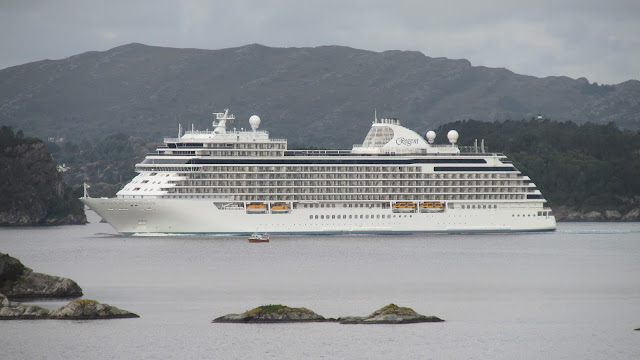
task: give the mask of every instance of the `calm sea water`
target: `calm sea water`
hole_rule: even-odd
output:
[[[72,278],[83,288],[86,298],[98,300],[139,314],[142,318],[95,321],[0,321],[0,359],[408,359],[640,359],[640,323],[640,223],[560,223],[557,232],[526,234],[361,236],[276,236],[267,244],[250,244],[245,237],[122,237],[90,211],[90,225],[49,228],[0,229],[0,252],[8,253],[36,271]],[[390,303],[411,307],[419,313],[444,318],[445,323],[400,325],[341,325],[333,323],[285,324],[212,324],[211,319],[230,313],[237,313],[271,302],[306,307],[326,317],[368,314]],[[56,309],[68,301],[37,301],[38,305]]]

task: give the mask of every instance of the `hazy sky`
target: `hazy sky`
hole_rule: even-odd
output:
[[[0,69],[42,59],[60,59],[91,50],[103,51],[120,45],[135,42],[158,46],[185,48],[218,49],[256,43],[276,47],[312,47],[322,45],[341,45],[376,51],[393,50],[417,50],[428,56],[470,60],[473,65],[507,68],[517,73],[538,76],[566,75],[573,78],[586,77],[592,82],[612,84],[631,79],[640,79],[640,0],[479,0],[390,0],[325,0],[321,1],[281,0],[0,0]]]

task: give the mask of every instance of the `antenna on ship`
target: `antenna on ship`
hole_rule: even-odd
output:
[[[459,137],[459,135],[457,131],[455,130],[450,130],[447,135],[448,139],[452,145],[453,148]]]
[[[426,138],[429,144],[433,144],[433,141],[434,143],[436,137],[436,133],[432,130],[431,130],[426,133]]]
[[[377,123],[378,122],[377,113],[377,108],[374,107],[374,123]]]
[[[87,199],[88,197],[89,199],[88,188],[90,187],[85,181],[83,184],[83,198]]]
[[[261,122],[261,121],[260,117],[256,115],[252,115],[249,120],[253,132],[256,132]]]
[[[182,136],[182,126],[180,123],[179,125],[178,138],[181,138]]]

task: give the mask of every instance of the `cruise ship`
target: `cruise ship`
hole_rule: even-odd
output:
[[[286,139],[271,139],[267,131],[258,130],[261,120],[256,114],[249,118],[250,129],[227,129],[236,119],[226,108],[224,113],[214,113],[213,130],[179,130],[177,138],[165,138],[163,144],[136,166],[137,175],[112,198],[90,198],[86,191],[82,201],[122,234],[137,235],[164,234],[251,234],[257,232],[276,234],[373,234],[552,231],[556,229],[556,221],[542,194],[529,177],[517,170],[504,154],[485,151],[484,145],[465,147],[456,145],[459,135],[455,130],[448,131],[446,144],[435,144],[436,133],[430,130],[424,137],[400,124],[399,119],[374,117],[372,125],[362,144],[354,145],[351,150],[288,150]]]

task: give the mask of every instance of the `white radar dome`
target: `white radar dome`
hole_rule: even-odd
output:
[[[250,124],[252,129],[255,130],[259,127],[261,121],[260,117],[256,115],[252,115],[249,120]]]
[[[431,130],[426,133],[426,138],[429,144],[433,143],[436,137],[436,133],[433,131]]]
[[[448,132],[447,137],[451,144],[455,144],[457,141],[459,137],[459,135],[457,131],[456,130],[452,130]]]

